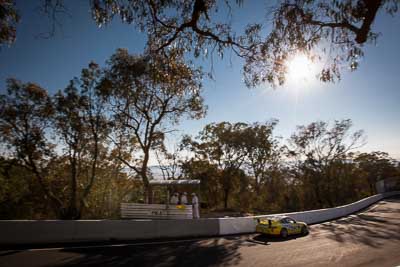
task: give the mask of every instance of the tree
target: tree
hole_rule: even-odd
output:
[[[197,138],[199,142],[188,137],[185,138],[184,143],[195,153],[195,157],[201,160],[205,160],[212,164],[217,166],[221,170],[220,179],[220,184],[222,189],[224,208],[228,209],[228,202],[232,192],[234,191],[236,182],[240,175],[237,175],[245,160],[246,155],[246,151],[244,148],[245,139],[244,132],[247,126],[245,123],[236,123],[232,124],[228,122],[222,122],[220,123],[214,123],[206,125]]]
[[[312,60],[324,58],[328,62],[320,71],[319,78],[323,81],[334,81],[340,79],[343,65],[350,66],[351,70],[357,69],[360,59],[364,54],[364,44],[376,41],[379,34],[370,30],[378,12],[383,11],[392,15],[398,12],[398,0],[392,0],[287,0],[277,1],[269,10],[264,21],[260,23],[251,22],[240,29],[233,29],[230,22],[235,10],[243,6],[244,0],[229,1],[201,0],[186,1],[182,0],[92,0],[90,4],[93,18],[99,27],[108,23],[118,16],[125,23],[132,24],[143,32],[148,32],[147,49],[151,54],[168,56],[170,49],[178,50],[182,54],[190,53],[195,57],[213,57],[216,52],[222,58],[228,48],[244,61],[243,72],[246,85],[250,87],[266,82],[276,86],[284,83],[287,70],[286,61],[298,53],[305,54]],[[62,0],[43,0],[42,9],[53,20],[52,33],[57,22],[57,14],[65,12]],[[0,17],[7,27],[10,21],[17,23],[16,12],[12,9],[5,14],[11,14],[10,19]],[[7,0],[3,6],[8,7],[13,6],[13,1]],[[272,28],[265,36],[262,30]],[[222,16],[217,13],[228,13],[228,16]],[[11,25],[12,33],[16,29]],[[11,33],[9,41],[14,39]]]
[[[324,58],[325,65],[320,71],[319,78],[323,81],[334,81],[339,79],[344,64],[352,70],[357,69],[360,59],[364,56],[364,44],[368,42],[375,42],[379,33],[372,32],[371,27],[379,10],[383,10],[392,15],[398,11],[398,0],[360,0],[356,1],[348,0],[336,0],[332,1],[316,0],[309,1],[301,0],[284,0],[271,9],[272,30],[261,43],[253,48],[252,57],[246,57],[244,68],[246,85],[253,86],[265,81],[275,84],[284,84],[287,68],[285,62],[296,54],[305,54],[312,60]]]
[[[152,193],[149,181],[149,173],[148,166],[151,152],[163,149],[164,136],[176,125],[183,116],[195,119],[201,118],[205,113],[205,109],[201,95],[200,72],[185,64],[178,54],[171,53],[169,58],[138,56],[130,55],[126,50],[120,49],[110,58],[109,65],[102,83],[102,91],[110,106],[111,114],[114,125],[113,139],[120,152],[118,158],[122,161],[142,179],[147,195],[147,199],[151,202]]]
[[[85,218],[100,219],[109,218],[118,219],[120,214],[120,204],[123,202],[139,202],[139,197],[142,197],[142,188],[140,180],[135,179],[128,174],[125,169],[125,165],[116,156],[119,152],[115,149],[110,149],[105,153],[101,153],[98,162],[96,174],[96,180],[86,201],[87,209],[84,215]]]
[[[341,166],[345,165],[349,159],[349,152],[360,147],[364,144],[364,136],[361,130],[350,133],[350,129],[352,125],[351,120],[347,120],[335,121],[330,129],[328,123],[320,121],[312,123],[307,126],[298,126],[297,132],[292,135],[289,141],[289,146],[288,155],[295,160],[295,177],[301,181],[306,191],[310,188],[312,192],[306,197],[311,198],[309,203],[318,203],[319,207],[327,205],[334,206],[337,192],[339,192],[342,184],[337,182],[338,172],[343,170]]]
[[[250,195],[252,209],[260,210],[277,211],[284,206],[279,204],[281,196],[285,191],[285,178],[283,174],[284,165],[282,155],[282,150],[278,138],[273,135],[273,131],[278,122],[277,120],[271,120],[264,123],[257,123],[249,124],[244,133],[244,146],[247,155],[244,166],[245,171],[250,175],[250,180],[253,191]]]
[[[274,137],[272,132],[277,123],[276,119],[264,124],[255,123],[247,127],[244,132],[245,137],[244,146],[247,154],[245,163],[247,166],[250,172],[254,177],[255,181],[255,190],[258,195],[260,192],[260,183],[270,182],[273,170],[278,166],[280,158],[280,153],[277,140]]]
[[[160,169],[162,176],[163,180],[169,180],[180,179],[182,176],[181,167],[183,159],[182,158],[180,153],[182,152],[179,149],[175,148],[174,151],[170,152],[164,147],[163,146],[160,150],[156,151],[155,152],[158,164],[158,168]]]
[[[220,202],[222,201],[221,197],[222,193],[221,187],[219,182],[220,180],[221,171],[218,168],[218,166],[212,164],[206,160],[201,160],[193,158],[183,161],[181,166],[182,170],[182,175],[188,179],[196,179],[200,180],[201,202],[206,203],[209,208],[214,208],[218,207]]]
[[[19,165],[17,160],[13,159],[7,159],[0,157],[0,219],[39,219],[46,209],[48,202],[43,200],[42,196],[42,192],[31,173],[25,168]]]
[[[119,16],[125,22],[147,30],[148,34],[148,45],[151,51],[158,53],[167,51],[171,47],[177,48],[184,52],[192,52],[195,57],[202,55],[207,57],[215,51],[222,57],[228,47],[238,56],[244,59],[245,63],[243,70],[246,86],[255,86],[266,81],[274,85],[284,83],[287,70],[285,62],[297,53],[304,53],[312,59],[320,58],[329,59],[328,63],[321,70],[320,77],[321,81],[333,81],[340,78],[342,64],[349,64],[352,70],[356,69],[363,54],[363,44],[367,42],[374,42],[378,35],[370,30],[379,10],[384,10],[391,15],[398,11],[398,0],[357,0],[337,0],[333,1],[317,0],[308,1],[304,0],[288,0],[278,1],[270,10],[264,23],[251,23],[244,25],[243,33],[232,28],[230,22],[222,21],[217,13],[228,9],[228,20],[237,6],[241,6],[244,1],[238,0],[233,4],[229,1],[200,0],[188,1],[163,1],[159,0],[135,1],[98,0],[92,2],[92,9],[96,22],[100,25],[110,22],[115,16]],[[263,38],[261,30],[271,26],[271,31]]]
[[[53,97],[49,96],[45,90],[37,85],[30,83],[24,84],[14,79],[8,80],[8,86],[7,95],[2,95],[0,99],[0,124],[1,140],[8,148],[8,157],[18,160],[19,165],[27,169],[36,177],[45,198],[49,199],[54,213],[60,219],[79,219],[96,177],[97,165],[101,147],[104,143],[107,131],[107,123],[104,113],[104,102],[99,98],[97,93],[98,79],[101,73],[97,64],[90,64],[88,69],[83,69],[80,79],[72,80],[70,84],[64,91],[60,91]]]
[[[69,172],[70,190],[69,203],[63,212],[61,216],[66,219],[79,219],[86,200],[90,192],[96,178],[98,161],[101,151],[100,150],[106,139],[108,132],[108,122],[105,116],[106,106],[104,99],[100,97],[98,89],[101,75],[101,70],[97,64],[91,63],[88,68],[82,70],[81,78],[72,80],[67,88],[63,91],[59,91],[54,97],[54,129],[62,145],[70,169]]]
[[[30,83],[25,84],[15,79],[9,79],[7,82],[7,95],[0,95],[0,136],[2,144],[6,145],[7,149],[7,157],[14,158],[18,161],[19,165],[24,167],[33,174],[41,188],[43,195],[50,200],[54,212],[57,214],[62,203],[59,197],[51,191],[51,187],[46,181],[46,176],[49,171],[48,167],[48,163],[54,155],[54,146],[47,138],[46,132],[50,129],[50,118],[54,112],[50,98],[45,90],[36,84]]]
[[[375,185],[377,181],[382,179],[389,178],[397,174],[396,167],[394,160],[390,158],[388,154],[384,152],[376,151],[377,152],[366,153],[362,153],[358,155],[354,158],[354,162],[356,163],[359,169],[363,174],[369,186],[370,194],[372,195],[376,193]]]
[[[11,44],[15,41],[16,37],[16,26],[19,21],[19,16],[15,7],[15,4],[13,0],[1,0],[0,3],[0,47],[5,44]]]

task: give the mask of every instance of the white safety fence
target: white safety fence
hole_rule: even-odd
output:
[[[121,218],[126,219],[193,219],[193,214],[192,205],[178,205],[168,204],[170,205],[162,204],[152,204],[130,203],[121,203]]]
[[[132,240],[166,238],[175,238],[215,236],[233,234],[251,233],[255,231],[256,219],[267,215],[257,216],[234,218],[198,219],[190,220],[186,219],[162,220],[79,220],[74,221],[52,220],[37,221],[31,220],[6,220],[0,221],[0,244],[17,244],[40,243],[69,242],[92,241],[119,240]],[[311,224],[334,219],[351,214],[364,208],[384,198],[399,194],[400,191],[378,194],[348,205],[333,208],[291,213],[286,214],[297,220]]]

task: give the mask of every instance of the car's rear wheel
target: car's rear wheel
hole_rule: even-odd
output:
[[[307,227],[303,226],[301,230],[301,234],[303,235],[307,235],[308,234],[308,230]]]
[[[288,234],[288,233],[287,229],[283,228],[280,233],[280,236],[283,238],[287,238]]]

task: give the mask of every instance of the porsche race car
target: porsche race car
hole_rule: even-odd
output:
[[[299,222],[287,216],[273,216],[267,217],[261,219],[257,219],[256,232],[258,233],[270,235],[278,235],[282,237],[282,238],[286,238],[288,235],[299,234],[305,235],[308,234],[308,228],[307,224],[303,222]]]

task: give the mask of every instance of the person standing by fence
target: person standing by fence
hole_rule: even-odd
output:
[[[183,193],[181,196],[181,204],[183,205],[187,205],[188,203],[187,194],[188,193],[184,192]]]
[[[177,205],[179,201],[178,195],[179,194],[175,192],[171,198],[170,200],[170,204],[174,204]]]
[[[198,219],[200,217],[199,214],[199,203],[198,198],[195,193],[192,193],[192,201],[193,213],[193,217],[194,219]]]

